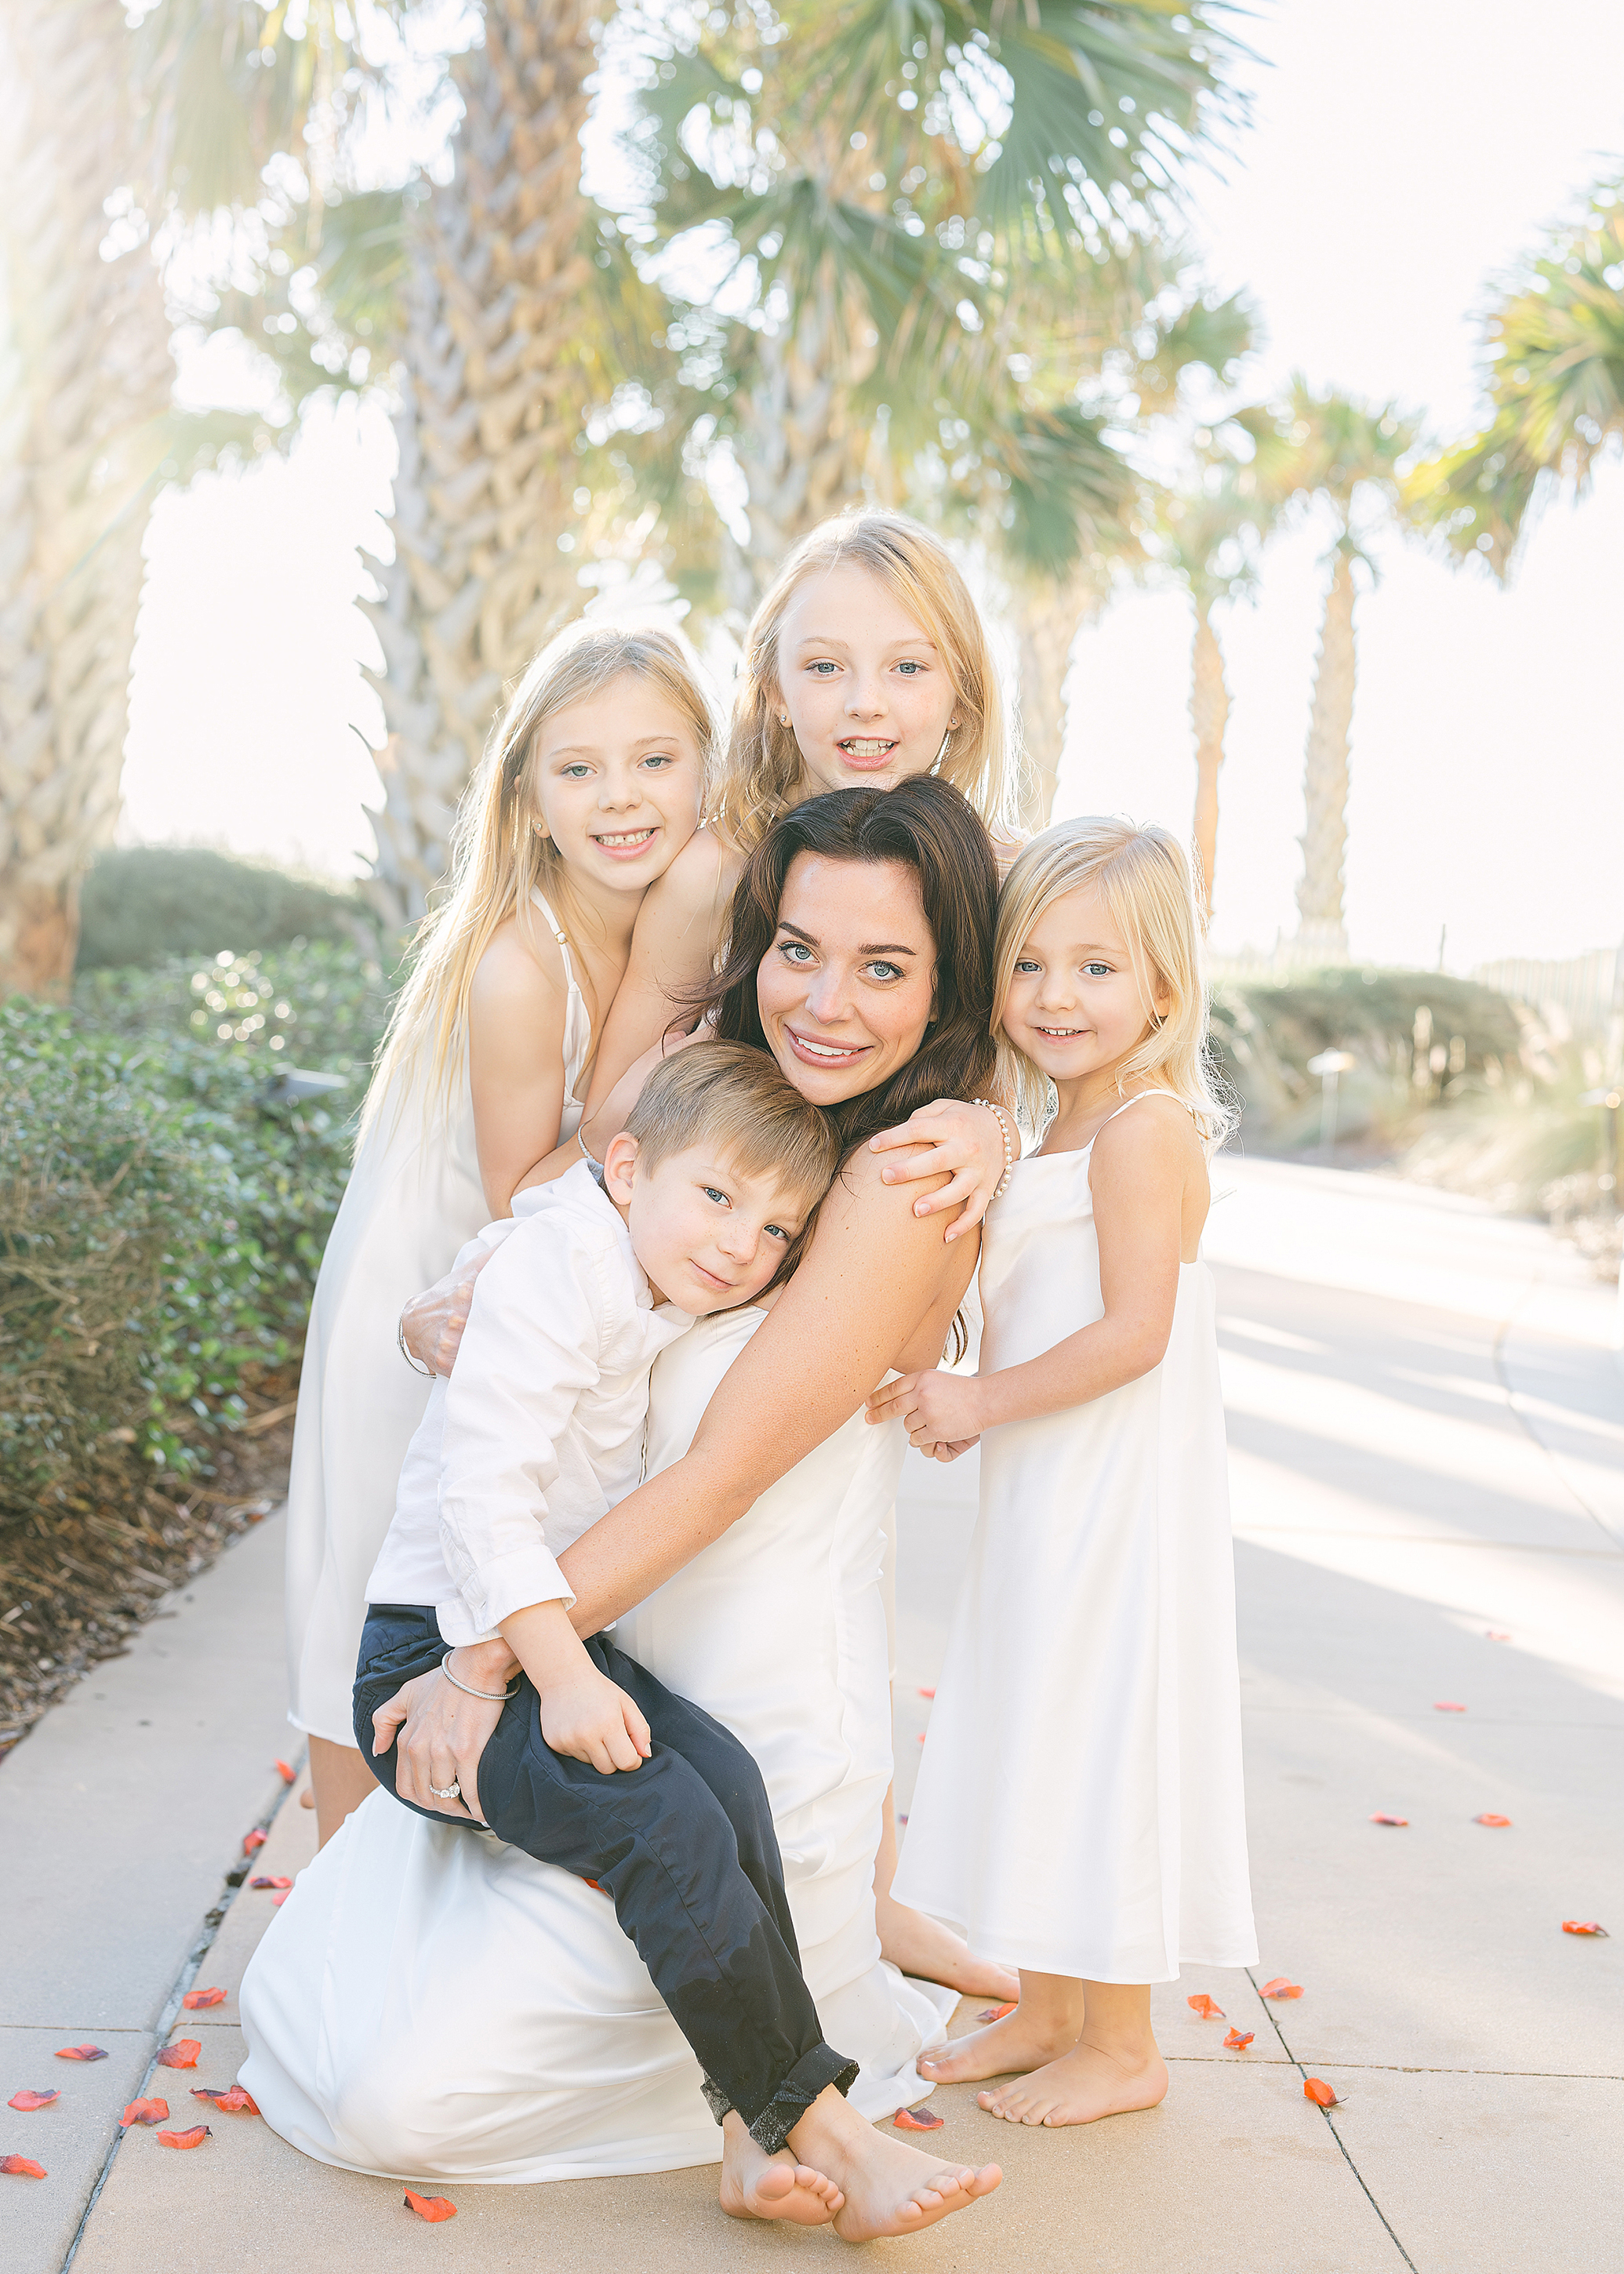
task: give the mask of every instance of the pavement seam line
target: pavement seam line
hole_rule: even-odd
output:
[[[1331,2110],[1320,2107],[1320,2112],[1344,2160],[1410,2273],[1418,2274],[1414,2262],[1399,2238],[1331,2120]],[[1308,2073],[1285,2040],[1279,2017],[1272,2004],[1267,2005],[1268,2020],[1284,2054],[1306,2083]],[[1252,1969],[1244,1969],[1255,1992],[1261,1997],[1261,1992]]]
[[[1524,1411],[1507,1371],[1504,1349],[1514,1323],[1541,1282],[1538,1274],[1496,1330],[1492,1347],[1492,1358],[1495,1374],[1508,1408],[1530,1442],[1535,1446],[1563,1491],[1616,1550],[1620,1544],[1617,1536],[1595,1509],[1590,1507],[1570,1479],[1563,1464],[1535,1427],[1531,1416]]]
[[[154,2047],[137,2096],[145,2096],[154,2080],[158,2056],[183,2008],[182,1999],[197,1977],[202,1963],[253,1868],[253,1856],[237,1854],[223,1872],[220,1896],[204,1916],[199,1933],[184,1960],[154,2029]],[[59,2274],[69,2274],[94,2212],[127,2134],[122,2125],[114,2131],[63,2262]],[[282,1784],[274,1794],[268,1808],[255,1819],[255,1826],[268,1835],[282,1810],[296,1794],[298,1784]]]

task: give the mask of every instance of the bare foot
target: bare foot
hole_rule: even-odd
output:
[[[771,2157],[755,2141],[737,2112],[730,2112],[724,2122],[724,2157],[719,2192],[720,2208],[731,2217],[742,2219],[780,2220],[808,2226],[828,2225],[846,2202],[842,2190],[813,2167],[801,2164],[787,2150]]]
[[[923,2154],[884,2135],[855,2113],[830,2087],[793,2129],[796,2153],[816,2156],[818,2165],[845,2193],[845,2203],[832,2219],[837,2234],[850,2243],[919,2232],[995,2191],[1003,2172],[996,2164],[975,2169]]]
[[[1072,2021],[1054,2017],[1043,2020],[1019,2004],[1011,2014],[918,2057],[916,2066],[932,2082],[961,2082],[1026,2072],[1051,2064],[1076,2046],[1082,2024],[1081,2010]]]
[[[941,1923],[901,1904],[888,1894],[876,1894],[876,1912],[883,1956],[906,1974],[956,1990],[962,1996],[982,1996],[1002,2002],[1019,1998],[1019,1977],[1011,1969],[973,1954],[966,1940]]]
[[[1004,2120],[1031,2126],[1056,2127],[1088,2123],[1110,2115],[1153,2108],[1165,2097],[1169,2082],[1165,2063],[1154,2046],[1111,2052],[1084,2040],[1067,2053],[1024,2077],[977,2096],[979,2106]]]

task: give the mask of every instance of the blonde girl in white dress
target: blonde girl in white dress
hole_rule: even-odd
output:
[[[582,1076],[625,968],[643,896],[685,847],[699,824],[712,754],[712,712],[695,666],[682,643],[664,631],[576,628],[538,656],[523,678],[462,804],[449,891],[422,929],[414,971],[397,1004],[365,1106],[355,1164],[321,1263],[303,1366],[289,1489],[286,1594],[291,1721],[308,1734],[320,1835],[325,1841],[375,1783],[353,1741],[351,1697],[368,1576],[391,1518],[401,1462],[425,1409],[428,1383],[396,1344],[402,1305],[440,1274],[580,1123]]]
[[[978,1375],[914,1374],[874,1393],[870,1419],[904,1418],[914,1445],[948,1459],[981,1440],[980,1512],[937,1693],[896,1891],[1019,1969],[1018,2008],[919,2064],[936,2082],[1017,2076],[978,2098],[989,2113],[1026,2125],[1069,2125],[1158,2104],[1169,2081],[1150,2027],[1150,1984],[1176,1979],[1182,1962],[1243,1967],[1256,1958],[1244,1832],[1230,1519],[1212,1280],[1198,1247],[1209,1202],[1207,1154],[1229,1125],[1204,1065],[1206,1006],[1189,863],[1169,832],[1116,821],[1073,820],[1045,831],[1015,861],[1001,900],[995,985],[1000,1040],[1036,1124],[1045,1119],[1051,1082],[1058,1110],[987,1216],[980,1276],[985,1325]]]

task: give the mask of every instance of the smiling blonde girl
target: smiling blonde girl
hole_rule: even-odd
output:
[[[896,1895],[966,1930],[977,1946],[1019,1969],[1019,2007],[919,2066],[939,2082],[1019,2076],[978,2097],[983,2110],[1013,2122],[1058,2127],[1156,2105],[1169,2082],[1150,2026],[1150,1984],[1176,1980],[1182,1962],[1243,1967],[1255,1959],[1244,1834],[1227,1468],[1211,1277],[1198,1246],[1208,1207],[1207,1152],[1229,1126],[1205,1064],[1206,1002],[1190,865],[1166,830],[1082,819],[1047,830],[1014,862],[1001,900],[996,960],[995,1030],[1037,1121],[1057,1111],[987,1218],[980,1275],[985,1327],[979,1374],[915,1374],[875,1392],[870,1418],[905,1417],[914,1446],[950,1459],[981,1439],[980,1510],[917,1786]]]
[[[581,1082],[627,962],[640,903],[693,837],[706,795],[714,740],[709,700],[686,647],[668,633],[579,627],[538,655],[520,682],[460,809],[449,889],[420,932],[415,968],[396,1006],[364,1109],[355,1165],[322,1261],[306,1343],[292,1458],[286,1565],[291,1721],[308,1734],[319,1828],[325,1840],[365,1794],[372,1781],[353,1741],[350,1702],[368,1575],[390,1519],[402,1459],[424,1412],[428,1386],[396,1347],[401,1309],[491,1219],[508,1215],[515,1188],[579,1126]]]

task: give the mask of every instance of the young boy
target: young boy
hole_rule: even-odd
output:
[[[857,2067],[826,2044],[801,1974],[767,1796],[756,1761],[729,1732],[599,1636],[577,1638],[557,1556],[640,1481],[650,1370],[655,1357],[697,1317],[754,1300],[791,1261],[838,1160],[832,1129],[762,1051],[718,1042],[680,1052],[657,1069],[604,1162],[602,1186],[585,1160],[553,1184],[516,1194],[514,1216],[481,1235],[497,1251],[480,1276],[454,1376],[438,1379],[402,1471],[395,1516],[372,1576],[355,1693],[356,1737],[381,1783],[421,1814],[483,1824],[505,1841],[600,1885],[702,2065],[706,2098],[725,2127],[725,2172],[755,2215],[822,2223],[840,2207],[839,2190],[782,2151],[786,2135],[829,2084],[847,2090]],[[434,1700],[431,1730],[398,1752],[403,1684],[419,1676],[464,1694]],[[485,1674],[459,1675],[458,1649],[501,1638],[512,1655],[505,1690]]]

